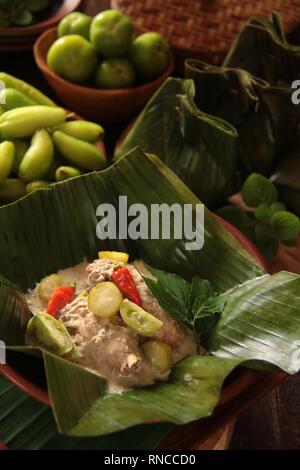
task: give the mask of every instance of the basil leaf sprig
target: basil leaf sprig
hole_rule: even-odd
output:
[[[174,318],[189,328],[193,329],[197,333],[203,335],[213,328],[217,322],[220,314],[224,308],[226,301],[226,295],[219,295],[209,281],[195,276],[190,283],[176,274],[172,274],[147,266],[148,269],[155,279],[151,279],[144,276],[143,279],[161,307],[168,311]]]

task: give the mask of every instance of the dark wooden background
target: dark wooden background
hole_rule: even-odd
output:
[[[257,450],[261,449],[274,450],[300,450],[300,374],[289,379],[262,399],[253,405],[237,419],[229,449],[234,450]],[[19,54],[0,54],[1,70],[11,73],[30,82],[53,97],[53,93],[49,88],[36,66],[31,52]],[[277,269],[282,267],[300,273],[300,244],[297,251],[282,252],[276,266]],[[119,125],[106,127],[106,144],[110,154],[116,140],[125,127]],[[85,10],[90,14],[94,14],[101,10],[109,8],[110,0],[85,0],[84,5]]]

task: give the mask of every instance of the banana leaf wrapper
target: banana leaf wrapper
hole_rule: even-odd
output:
[[[266,82],[253,76],[244,70],[236,68],[217,67],[192,59],[188,59],[185,64],[185,73],[187,78],[194,80],[196,91],[195,102],[200,109],[209,114],[214,115],[232,124],[238,130],[238,156],[243,173],[259,172],[269,175],[277,161],[282,158],[284,150],[296,133],[300,119],[300,107],[296,107],[292,102],[290,89],[282,87],[271,86]]]
[[[244,27],[237,38],[224,61],[223,66],[233,68],[240,68],[266,81],[273,86],[279,86],[290,87],[293,81],[299,78],[300,74],[300,47],[296,45],[292,45],[287,42],[284,32],[280,16],[276,13],[272,13],[270,19],[262,18],[252,18]]]
[[[96,237],[96,208],[100,203],[109,202],[116,205],[119,195],[126,195],[130,204],[137,202],[145,204],[149,208],[152,203],[188,203],[194,205],[199,202],[186,186],[157,158],[136,149],[107,170],[82,176],[33,193],[18,201],[0,209],[1,254],[0,315],[0,336],[15,353],[41,356],[45,369],[49,394],[58,431],[77,438],[109,435],[99,446],[118,441],[122,430],[150,421],[159,421],[180,424],[211,415],[219,399],[223,383],[234,368],[246,362],[262,361],[262,343],[266,352],[264,360],[292,374],[299,369],[298,350],[294,343],[294,337],[300,337],[299,276],[283,273],[278,277],[266,275],[252,258],[209,211],[205,211],[205,244],[201,251],[187,252],[183,240],[142,240],[131,242],[124,240],[101,242]],[[224,318],[210,334],[207,341],[211,342],[214,356],[195,356],[182,361],[173,370],[169,381],[149,387],[127,391],[120,395],[106,394],[106,381],[100,375],[43,350],[27,347],[24,340],[26,324],[31,316],[22,293],[43,276],[79,262],[84,258],[93,259],[99,249],[120,249],[128,251],[135,257],[142,257],[150,264],[170,272],[177,272],[188,280],[196,274],[211,280],[215,287],[227,297],[228,306]],[[37,429],[21,419],[23,415],[19,408],[20,417],[23,426],[11,434],[9,424],[4,429],[5,438],[16,446],[25,438],[21,431],[26,428],[36,436]],[[160,429],[151,442],[155,442],[167,430],[168,426]],[[13,394],[7,393],[7,406],[14,408]],[[228,350],[222,335],[223,327],[226,340],[235,345]],[[44,416],[44,409],[32,413],[33,422],[39,413]],[[87,441],[78,441],[78,446],[88,446]],[[136,428],[126,431],[137,437]],[[45,446],[53,444],[45,436]],[[258,306],[261,311],[256,315],[254,306]],[[230,318],[230,332],[225,318]],[[271,343],[276,335],[276,347]],[[283,300],[279,305],[278,292]],[[256,324],[256,337],[252,334]],[[70,441],[70,446],[75,446],[74,441]],[[29,411],[33,403],[28,403]]]
[[[237,151],[236,145],[237,133],[235,128],[223,120],[204,113],[198,109],[194,102],[195,89],[192,81],[179,79],[169,78],[159,89],[134,123],[116,151],[115,160],[123,156],[136,146],[140,147],[144,152],[158,155],[182,180],[204,204],[210,207],[215,207],[236,191],[236,173]]]

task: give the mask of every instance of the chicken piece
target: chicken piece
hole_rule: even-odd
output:
[[[147,311],[162,321],[164,326],[155,334],[155,338],[168,344],[172,349],[174,363],[188,356],[197,354],[197,345],[192,332],[182,325],[160,306],[145,283],[141,275],[152,276],[146,268],[143,262],[139,261],[134,264],[136,265],[126,264],[126,266],[131,274],[142,301],[142,307]],[[96,260],[87,267],[87,271],[89,275],[88,280],[88,285],[91,286],[98,282],[110,280],[114,269],[118,266],[125,266],[124,263],[117,263],[111,259],[105,259]]]
[[[87,266],[86,271],[88,275],[87,289],[89,289],[99,282],[107,281],[111,280],[113,270],[119,267],[124,266],[124,263],[115,261],[111,259],[105,258],[95,260]]]
[[[197,345],[193,333],[170,315],[167,311],[162,308],[154,297],[142,278],[141,274],[149,277],[151,275],[145,266],[140,260],[133,265],[126,265],[130,271],[142,301],[142,306],[145,310],[153,315],[163,322],[162,328],[155,334],[155,338],[168,344],[172,348],[174,362],[177,362],[185,357],[197,354]]]
[[[161,380],[167,377],[168,374],[163,374],[158,371],[153,369],[150,363],[146,361],[139,347],[139,338],[132,330],[124,325],[119,316],[112,319],[103,319],[94,315],[88,308],[86,297],[77,297],[73,302],[64,307],[60,314],[60,318],[64,323],[76,346],[77,351],[71,359],[74,361],[99,373],[108,380],[109,390],[122,389],[133,387],[153,384],[156,380]]]

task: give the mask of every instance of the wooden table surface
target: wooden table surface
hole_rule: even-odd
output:
[[[282,384],[246,410],[237,420],[231,442],[229,448],[233,450],[251,449],[256,450],[262,449],[273,450],[300,450],[300,373],[289,378]],[[272,266],[272,271],[275,272],[282,270],[287,270],[300,274],[300,240],[296,247],[281,247],[277,257]]]
[[[300,374],[290,378],[262,399],[253,405],[237,419],[229,448],[233,450],[248,450],[266,449],[270,450],[291,449],[300,449]],[[1,70],[11,73],[30,82],[53,97],[55,97],[34,63],[32,52],[18,54],[0,54]],[[300,273],[300,245],[296,248],[290,248],[286,250],[281,250],[279,258],[273,266],[274,270],[284,269]],[[215,436],[203,448],[214,448],[218,449],[226,447],[230,439],[233,426],[228,426],[225,433]],[[108,8],[110,4],[109,0],[85,0],[85,9],[89,14],[94,14],[102,9]],[[106,144],[110,153],[118,135],[123,131],[123,126],[108,126],[107,131],[107,139]]]

